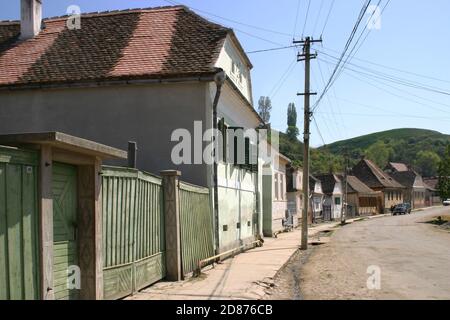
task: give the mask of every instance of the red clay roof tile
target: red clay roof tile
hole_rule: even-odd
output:
[[[50,83],[69,83],[89,81],[104,81],[124,79],[160,78],[178,76],[195,76],[215,72],[214,66],[226,37],[231,30],[208,21],[182,6],[131,10],[81,15],[81,30],[69,30],[66,26],[66,17],[44,19],[45,29],[35,38],[24,41],[19,40],[20,30],[19,22],[0,23],[0,86],[40,85]]]

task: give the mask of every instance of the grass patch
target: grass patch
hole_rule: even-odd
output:
[[[426,222],[426,223],[435,225],[440,226],[450,223],[450,216],[446,215],[447,216],[438,216],[436,217],[432,220]]]

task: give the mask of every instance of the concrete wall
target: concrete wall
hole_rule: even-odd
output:
[[[170,142],[172,131],[176,128],[188,128],[192,133],[194,120],[205,121],[205,83],[188,83],[143,85],[132,85],[84,88],[37,90],[0,91],[0,134],[23,132],[60,131],[122,149],[127,150],[127,141],[136,141],[138,145],[138,165],[139,169],[155,173],[165,169],[176,169],[183,172],[182,180],[207,187],[207,174],[204,165],[174,165],[171,161],[171,151],[176,142]],[[125,162],[113,162],[107,164],[122,165]]]

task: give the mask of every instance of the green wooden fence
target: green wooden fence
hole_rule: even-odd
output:
[[[205,259],[214,255],[213,222],[209,191],[207,188],[202,188],[184,183],[180,182],[179,192],[180,198],[180,212],[181,234],[182,262],[183,272],[185,275],[194,271],[197,267],[199,260]]]
[[[165,276],[163,202],[162,182],[160,178],[132,169],[109,167],[104,167],[102,171],[103,230],[104,292],[105,299],[117,299],[131,294],[164,278]]]
[[[38,153],[31,151],[26,151],[13,148],[0,147],[0,300],[6,300],[39,299],[39,265],[38,242],[38,219],[37,192],[37,183]]]

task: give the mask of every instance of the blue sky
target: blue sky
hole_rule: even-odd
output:
[[[450,0],[418,1],[392,0],[382,15],[380,30],[372,30],[355,57],[322,101],[315,116],[322,138],[320,136],[315,124],[312,124],[312,142],[314,146],[374,132],[397,128],[419,128],[430,129],[450,134],[450,95],[418,89],[417,85],[431,87],[436,91],[450,92],[450,61],[449,57],[450,39],[448,32],[450,28]],[[196,9],[204,11],[199,13],[213,21],[234,28],[245,50],[251,51],[291,45],[293,33],[298,37],[302,34],[320,37],[332,0],[312,0],[307,21],[306,14],[309,0],[231,0],[217,1],[195,0],[175,0]],[[298,126],[301,127],[303,100],[295,94],[303,90],[303,63],[294,63],[297,51],[293,48],[283,50],[248,54],[254,65],[252,73],[254,101],[263,95],[271,96],[273,107],[271,123],[274,128],[284,131],[286,127],[286,112],[289,102],[296,102],[299,117]],[[331,73],[335,60],[330,56],[339,56],[363,5],[364,0],[336,0],[323,35],[324,44],[315,46],[319,53],[319,60],[312,61],[312,89],[320,94]],[[167,5],[168,1],[158,0],[44,0],[44,17],[63,15],[69,5],[78,5],[83,12],[99,11]],[[19,19],[20,0],[1,1],[0,20]],[[374,71],[401,78],[413,83],[414,88],[375,79],[367,74]],[[300,4],[297,25],[294,31],[298,4]],[[381,65],[396,69],[385,69]],[[388,0],[382,0],[382,7]],[[312,103],[318,98],[312,97]]]

